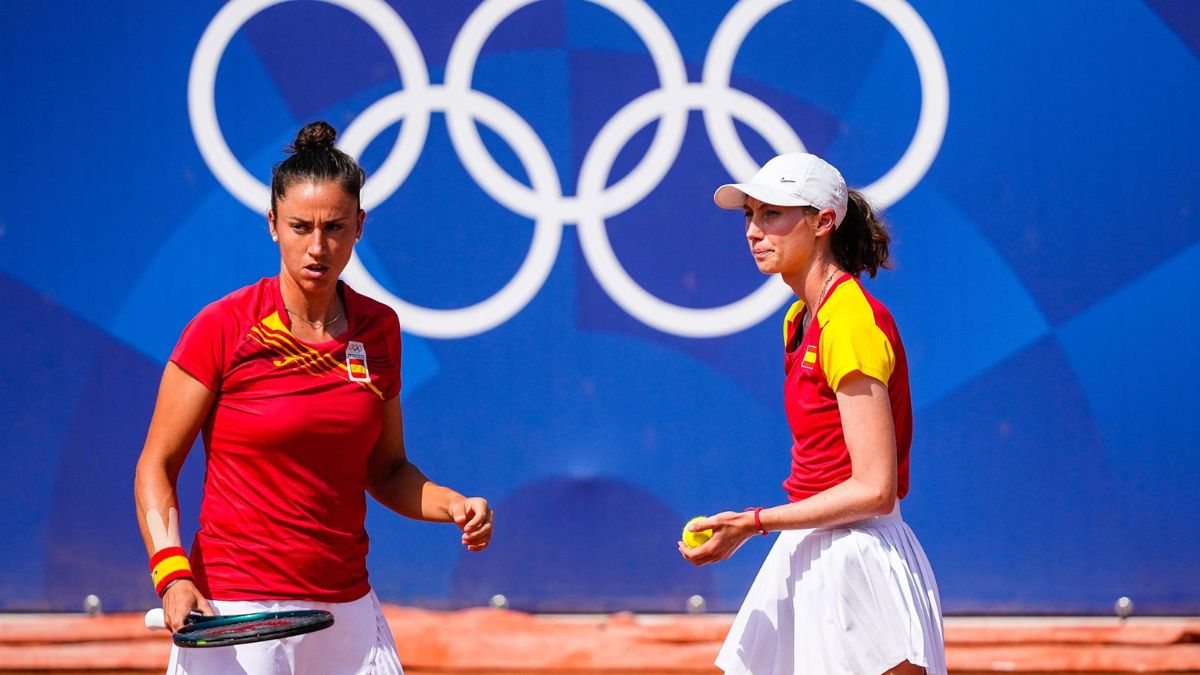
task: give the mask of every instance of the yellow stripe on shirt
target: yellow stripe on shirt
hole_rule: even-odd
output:
[[[790,307],[785,317],[783,324],[783,339],[786,350],[789,337],[790,337],[789,328],[791,324],[802,312],[804,308],[804,302],[800,300],[796,300]]]

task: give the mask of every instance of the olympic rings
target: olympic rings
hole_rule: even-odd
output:
[[[218,180],[236,198],[256,213],[265,213],[270,200],[269,188],[251,175],[233,155],[225,140],[216,117],[215,96],[215,80],[220,60],[231,39],[248,20],[261,11],[289,0],[233,0],[219,11],[207,28],[198,43],[189,74],[188,104],[193,133],[203,157]],[[428,70],[418,44],[408,27],[383,0],[322,0],[353,12],[367,23],[379,34],[396,63],[407,91],[420,91],[429,87]],[[393,191],[401,184],[419,155],[428,131],[429,111],[425,109],[406,122],[389,157],[373,176],[374,181],[394,185]]]
[[[535,216],[534,239],[526,259],[510,282],[489,299],[466,308],[446,310],[433,310],[405,302],[380,285],[369,273],[356,253],[342,275],[357,290],[391,305],[404,320],[406,328],[429,337],[446,338],[464,337],[483,332],[503,323],[524,308],[539,290],[550,272],[557,256],[562,234],[561,223],[549,215]],[[439,111],[468,105],[477,118],[501,135],[516,152],[531,180],[536,198],[550,198],[561,193],[557,172],[548,151],[525,121],[511,109],[494,99],[476,91],[454,92],[445,88],[432,88],[418,94],[406,90],[389,95],[368,108],[346,130],[340,143],[341,149],[353,156],[358,156],[379,133],[405,116],[410,109],[422,106]],[[379,195],[369,193],[364,185],[364,206],[382,201]]]
[[[599,283],[618,305],[642,322],[661,331],[687,337],[713,337],[739,331],[754,325],[773,312],[793,294],[791,290],[778,276],[773,275],[751,295],[724,307],[700,309],[682,307],[663,301],[641,288],[622,267],[610,245],[601,213],[594,211],[582,215],[577,224],[582,251]],[[640,97],[615,115],[601,130],[584,160],[579,177],[580,194],[591,197],[603,191],[618,152],[636,132],[657,117],[666,105],[680,105],[698,109],[710,104],[714,98],[721,99],[725,108],[757,129],[775,149],[803,149],[803,145],[788,125],[776,117],[764,103],[742,92],[728,89],[711,90],[702,85],[692,85],[689,89],[673,92],[660,89]]]
[[[520,194],[522,198],[507,206],[515,212],[532,218],[547,205],[544,196],[529,194],[525,186],[507,176],[495,163],[484,146],[465,107],[457,106],[446,111],[447,125],[453,143],[469,172],[489,194],[498,199],[500,194]],[[686,71],[682,57],[670,32],[653,11],[639,0],[590,0],[621,16],[643,40],[650,51],[663,90],[676,90],[686,85]],[[446,69],[446,87],[456,92],[470,91],[472,72],[478,55],[487,37],[503,19],[534,0],[487,0],[469,17],[451,50]],[[681,147],[686,129],[686,109],[679,108],[664,116],[646,158],[612,190],[620,194],[625,186],[641,183],[649,186],[642,195],[627,201],[630,206],[659,182]],[[572,199],[556,195],[555,215],[565,222],[576,221],[582,214],[578,207],[572,207]],[[647,165],[658,165],[662,171],[647,171]],[[605,195],[605,199],[613,199],[613,195]]]
[[[620,16],[644,42],[653,60],[660,86],[628,103],[605,124],[585,153],[574,196],[565,195],[548,149],[532,128],[511,108],[472,87],[473,71],[484,43],[500,23],[533,0],[484,0],[466,21],[451,47],[443,85],[430,84],[427,65],[407,24],[382,0],[321,0],[352,12],[379,34],[397,66],[404,88],[367,107],[343,132],[338,146],[356,158],[387,127],[403,119],[397,141],[363,188],[363,208],[371,209],[387,200],[403,184],[420,157],[433,112],[445,114],[450,140],[468,173],[499,205],[534,221],[534,234],[527,257],[512,279],[492,296],[470,307],[438,310],[407,303],[379,284],[355,255],[343,275],[355,288],[393,306],[410,332],[434,338],[466,338],[500,326],[521,311],[541,289],[555,262],[565,225],[576,224],[584,257],[603,290],[631,316],[660,331],[686,337],[717,337],[743,330],[766,319],[791,297],[791,290],[775,276],[741,300],[716,308],[689,308],[668,303],[645,290],[630,277],[612,250],[604,221],[635,206],[659,184],[679,156],[690,110],[700,110],[718,159],[733,178],[746,178],[759,168],[737,136],[734,117],[758,132],[778,152],[804,150],[804,143],[787,122],[762,101],[729,86],[733,64],[743,41],[762,18],[788,0],[740,0],[720,22],[706,55],[701,82],[688,82],[681,52],[661,18],[642,0],[588,0]],[[911,143],[892,169],[861,190],[884,209],[905,196],[922,179],[940,149],[949,116],[949,86],[942,54],[928,26],[905,0],[855,0],[881,15],[896,28],[914,56],[923,97],[918,122]],[[197,44],[188,81],[189,116],[200,152],[219,182],[239,201],[260,214],[270,201],[269,188],[249,174],[228,148],[215,114],[215,81],[219,63],[230,40],[249,19],[266,8],[291,0],[233,0],[217,13]],[[629,174],[612,185],[607,184],[618,153],[639,130],[656,121],[658,126],[648,151]],[[530,180],[531,187],[505,173],[480,139],[475,122],[486,124],[512,147]]]

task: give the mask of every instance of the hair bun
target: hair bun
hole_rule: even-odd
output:
[[[331,125],[324,121],[318,121],[307,124],[299,131],[292,146],[289,150],[294,153],[309,151],[326,150],[332,148],[337,137],[337,132]]]

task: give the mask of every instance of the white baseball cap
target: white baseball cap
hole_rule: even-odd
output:
[[[811,206],[822,210],[828,208],[833,209],[836,215],[835,226],[840,225],[846,215],[848,195],[846,183],[838,170],[822,159],[809,153],[792,152],[780,155],[770,160],[746,183],[735,183],[723,185],[714,192],[714,201],[722,209],[734,210],[743,208],[747,196],[752,197],[764,203],[779,206]]]

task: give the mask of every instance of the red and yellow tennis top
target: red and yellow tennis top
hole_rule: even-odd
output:
[[[368,539],[364,524],[366,512],[367,460],[382,430],[384,402],[398,395],[400,387],[400,336],[397,315],[389,308],[340,284],[349,327],[338,339],[310,345],[293,337],[276,276],[245,287],[207,306],[187,325],[170,359],[217,395],[202,430],[207,463],[199,527],[190,556],[198,587],[206,597],[223,600],[288,599],[348,602],[369,592],[366,562]]]
[[[795,302],[787,314],[784,324],[785,356],[785,408],[793,437],[791,474],[782,484],[791,502],[799,501],[845,481],[851,474],[851,463],[842,428],[842,423],[835,392],[844,378],[856,370],[887,385],[896,434],[898,458],[898,497],[905,497],[909,486],[909,453],[912,435],[912,414],[907,363],[903,346],[893,317],[884,305],[867,293],[858,279],[845,274],[836,281],[819,307],[805,334],[799,335],[804,307],[803,301]]]

